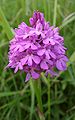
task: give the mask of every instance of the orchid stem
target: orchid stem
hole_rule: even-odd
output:
[[[38,103],[37,110],[40,120],[45,120],[44,117],[43,112],[43,108],[41,94],[41,86],[40,79],[33,81],[35,80],[31,79],[34,90],[36,98]]]
[[[50,113],[51,115],[50,110],[50,101],[51,103],[50,96],[50,76],[48,74],[48,83],[49,81],[48,88],[48,120],[50,120]]]
[[[35,101],[34,90],[32,80],[30,80],[30,84],[31,92],[31,107],[30,116],[30,120],[32,120],[32,118],[34,110],[34,101],[35,103],[34,99]]]
[[[55,119],[58,120],[59,120],[59,108],[57,104],[55,106]],[[58,98],[57,93],[57,83],[55,83],[55,99],[57,102],[57,96]]]
[[[50,107],[51,103],[50,92],[50,75],[48,75],[48,79],[45,77],[44,73],[41,73],[41,75],[43,79],[43,80],[47,86],[48,90],[48,94],[47,92],[48,98],[48,111],[47,109],[48,116],[48,120],[50,120],[51,112],[51,107],[50,109],[51,105]]]
[[[38,102],[38,106],[41,112],[43,111],[42,101],[41,96],[40,88],[39,85],[39,81],[37,80],[38,81],[33,81],[35,94]]]

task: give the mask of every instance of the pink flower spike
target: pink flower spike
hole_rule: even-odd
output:
[[[59,71],[63,70],[63,71],[67,69],[66,62],[68,62],[68,59],[65,54],[67,49],[67,48],[64,47],[64,38],[60,35],[58,27],[52,26],[45,20],[43,13],[39,12],[40,11],[36,11],[32,14],[34,15],[29,19],[30,25],[30,26],[23,22],[14,30],[15,33],[13,38],[10,42],[8,55],[9,61],[9,62],[6,68],[10,67],[11,68],[13,69],[15,73],[20,70],[20,71],[24,71],[27,75],[26,76],[26,81],[27,81],[32,77],[34,79],[38,79],[40,76],[41,72],[44,72],[48,74],[51,74],[51,76],[56,75],[55,69],[56,67]]]

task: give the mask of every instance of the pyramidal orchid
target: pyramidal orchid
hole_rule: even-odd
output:
[[[31,76],[34,79],[38,79],[40,76],[41,72],[45,72],[47,75],[48,73],[51,74],[53,77],[53,75],[57,75],[56,72],[53,71],[54,68],[56,68],[60,71],[62,71],[66,70],[66,63],[68,60],[68,59],[65,55],[66,50],[67,50],[64,46],[64,39],[59,33],[59,28],[57,27],[51,26],[48,24],[50,23],[45,21],[43,13],[41,13],[37,11],[36,10],[33,14],[32,18],[30,18],[29,23],[30,21],[30,26],[23,22],[14,30],[15,34],[13,39],[10,42],[9,50],[8,54],[9,60],[9,65],[8,63],[7,67],[13,68],[15,73],[19,70],[24,71],[26,74],[26,80],[27,82],[30,78]]]

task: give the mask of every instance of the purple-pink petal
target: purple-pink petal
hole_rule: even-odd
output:
[[[17,72],[19,67],[17,66],[19,65],[17,65],[14,71],[15,74]]]
[[[50,53],[49,53],[52,58],[56,59],[56,55],[52,52],[50,50]]]
[[[65,70],[66,70],[66,65],[64,61],[62,60],[57,60],[56,65],[57,69],[62,71]]]
[[[31,18],[29,20],[31,26],[35,25],[34,24],[34,20],[35,19]]]
[[[26,49],[28,49],[30,47],[31,43],[27,43],[24,47]]]
[[[40,57],[41,56],[45,53],[45,49],[41,49],[37,51],[37,53]]]
[[[36,30],[38,31],[42,31],[42,24],[40,23],[39,22],[36,26]]]
[[[31,74],[33,79],[38,79],[40,75],[36,72],[34,71],[32,71]]]
[[[33,44],[31,44],[31,48],[32,50],[36,50],[37,48],[37,46]]]
[[[21,64],[24,65],[25,65],[28,59],[28,56],[26,56],[26,57],[21,59]]]
[[[44,44],[48,44],[49,42],[49,38],[48,38],[44,40],[43,41]]]
[[[31,77],[31,74],[29,73],[27,73],[26,77],[25,82],[29,81]]]
[[[23,70],[23,67],[20,61],[18,65],[20,70]]]
[[[55,42],[53,38],[50,38],[49,40],[51,44],[51,45],[55,45]]]
[[[48,64],[44,61],[42,61],[40,65],[41,68],[45,70],[49,69],[48,68]]]
[[[48,51],[47,50],[45,51],[46,59],[50,59],[50,56]]]
[[[32,66],[32,57],[30,55],[28,58],[28,65],[31,66]]]
[[[38,64],[40,63],[40,57],[34,55],[33,58],[32,58],[35,63]]]

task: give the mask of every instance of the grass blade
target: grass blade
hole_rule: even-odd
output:
[[[9,24],[6,19],[2,10],[0,6],[0,22],[1,22],[5,32],[6,33],[9,40],[13,37],[13,34]]]
[[[63,21],[64,22],[68,20],[70,18],[74,16],[75,16],[75,12],[72,13],[66,17]]]
[[[57,0],[55,0],[54,5],[54,14],[53,21],[53,25],[56,26],[56,21],[57,9]]]
[[[75,16],[71,16],[73,17],[70,17],[70,19],[62,20],[64,21],[61,26],[58,27],[61,29],[70,23],[75,20]]]
[[[43,4],[44,10],[45,19],[47,20],[47,5],[46,7],[47,3],[46,2],[48,1],[44,0],[43,0]]]
[[[32,0],[32,5],[33,11],[37,10],[37,5],[36,0]]]
[[[48,19],[50,22],[50,0],[48,0]]]

